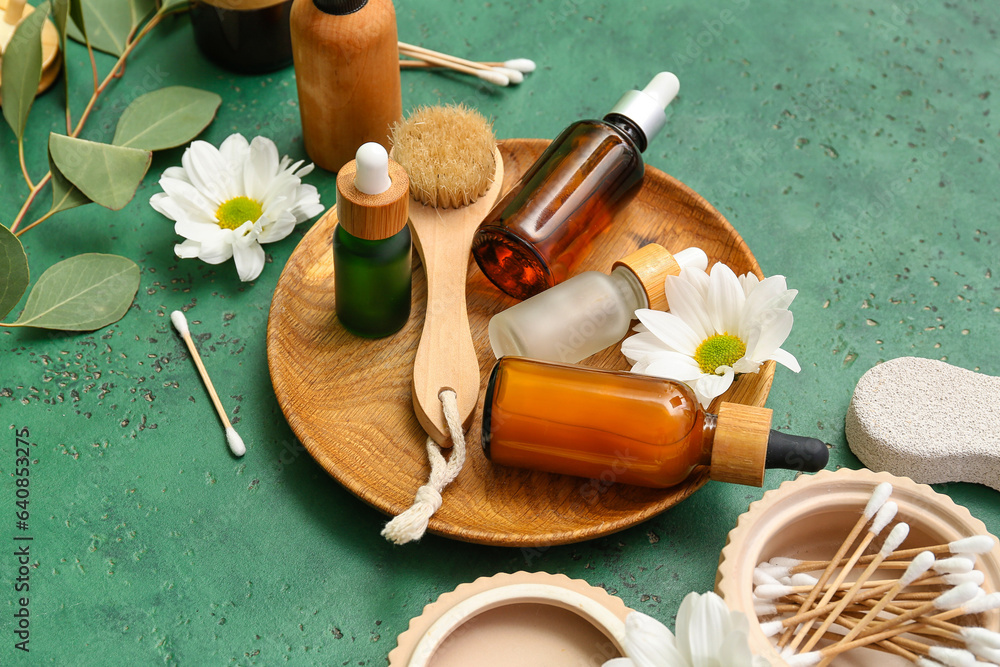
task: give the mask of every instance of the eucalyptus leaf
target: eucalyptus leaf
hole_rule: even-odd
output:
[[[86,34],[85,25],[82,12],[81,0],[52,0],[52,14],[59,36],[59,41],[61,52],[66,53],[67,33],[72,21],[79,29],[84,38]],[[63,81],[67,113],[69,113],[71,97],[70,92],[70,81],[69,68],[65,66],[62,77]]]
[[[222,98],[214,93],[184,86],[174,86],[156,90],[136,98],[120,116],[112,144],[154,151],[179,146],[193,140],[213,120]]]
[[[52,175],[53,204],[49,212],[54,213],[90,203],[93,201],[85,195],[65,177],[52,160],[50,154],[49,159],[50,171]]]
[[[165,14],[181,8],[186,8],[189,4],[189,0],[162,0],[158,14]]]
[[[88,36],[93,48],[118,57],[124,52],[127,39],[133,28],[134,9],[131,3],[124,0],[80,0],[83,19],[86,24],[86,37],[78,25],[70,25],[67,32],[70,38],[81,43],[87,43]]]
[[[0,319],[6,316],[21,299],[29,283],[29,272],[27,258],[19,239],[4,226],[0,225]]]
[[[41,79],[42,69],[42,52],[41,35],[44,22],[49,12],[49,2],[40,5],[19,23],[4,51],[0,68],[0,98],[3,102],[2,107],[4,117],[19,141],[23,138],[26,122]]]
[[[139,287],[139,270],[137,265],[129,259],[114,255],[90,253],[76,256],[55,264],[43,273],[29,295],[25,308],[18,320],[9,326],[15,326],[77,331],[89,331],[101,328],[119,320],[127,312]]]
[[[150,164],[152,153],[148,151],[94,142],[51,133],[49,143],[49,152],[51,160],[66,179],[92,200],[112,210],[120,210],[132,199]]]
[[[128,0],[132,24],[132,28],[136,28],[140,26],[145,18],[156,9],[155,0]]]

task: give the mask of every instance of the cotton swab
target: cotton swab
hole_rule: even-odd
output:
[[[781,654],[791,667],[811,667],[827,657],[834,657],[846,651],[875,643],[910,631],[912,624],[904,623],[935,609],[946,610],[934,616],[944,621],[962,614],[979,613],[983,606],[985,599],[997,596],[995,604],[1000,605],[1000,594],[994,594],[974,599],[980,589],[973,584],[964,584],[940,595],[936,600],[929,602],[917,609],[889,620],[871,629],[873,634],[865,634],[850,642],[816,651],[794,655]]]
[[[532,60],[525,58],[518,58],[501,62],[497,61],[487,62],[476,62],[476,64],[486,68],[502,68],[516,71],[522,74],[532,73],[536,68],[536,64]],[[399,64],[401,69],[423,69],[439,68],[444,67],[421,60],[400,59]]]
[[[507,75],[490,66],[484,66],[478,63],[410,44],[399,42],[398,47],[401,54],[417,58],[423,61],[464,73],[472,75],[499,86],[507,86],[511,81]],[[523,78],[522,72],[511,68],[507,68],[517,72]]]
[[[930,551],[936,555],[953,554],[957,556],[972,556],[985,554],[992,550],[996,544],[995,538],[989,535],[976,535],[944,544],[908,549],[895,552],[886,559],[885,567],[890,566],[891,562],[911,558],[923,551]],[[834,567],[843,566],[846,561],[841,557],[834,556],[834,561],[802,561],[794,568],[801,571],[808,571],[829,566],[832,562]],[[864,564],[870,561],[874,556],[864,556],[857,562]]]
[[[859,635],[885,608],[898,594],[932,566],[935,557],[929,552],[925,551],[917,556],[899,580],[857,624],[844,637],[841,643],[849,642]],[[829,663],[834,658],[827,658],[823,663]]]
[[[837,605],[820,625],[816,632],[803,646],[803,652],[808,652],[817,644],[821,637],[837,619],[847,606],[852,603],[859,590],[877,569],[879,565],[887,556],[898,548],[909,534],[909,525],[905,523],[899,523],[890,532],[877,555],[856,580]],[[889,503],[883,509],[889,506]]]
[[[232,425],[225,411],[222,406],[217,393],[205,368],[199,353],[193,342],[185,315],[182,311],[176,310],[171,313],[171,322],[185,343],[193,359],[218,415],[224,426],[228,445],[233,454],[238,457],[244,456],[246,450],[245,444]]]
[[[839,562],[845,555],[850,547],[867,524],[876,514],[890,497],[893,488],[891,484],[884,482],[875,487],[863,512],[829,563],[825,568],[817,583],[816,589],[809,593],[800,608],[800,613],[807,611],[819,595],[819,590],[833,575]],[[784,647],[792,637],[794,626],[788,626],[776,645],[780,648]]]
[[[883,504],[876,514],[865,536],[861,539],[847,563],[834,580],[831,588],[825,592],[820,599],[819,606],[825,605],[832,599],[836,588],[840,586],[846,578],[854,564],[861,556],[869,545],[893,519],[899,510],[896,503],[890,501]],[[805,639],[812,627],[812,621],[806,621],[788,645],[792,651]],[[822,586],[822,582],[817,583],[817,589]]]

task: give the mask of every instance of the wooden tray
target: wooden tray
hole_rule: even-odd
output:
[[[414,252],[413,307],[409,323],[392,338],[364,340],[346,332],[334,317],[332,234],[337,220],[334,207],[311,228],[292,254],[279,280],[270,310],[267,344],[270,373],[277,399],[294,432],[318,463],[354,494],[384,512],[395,515],[409,507],[429,473],[424,434],[411,408],[412,366],[426,305],[426,284],[419,260]],[[482,376],[478,413],[467,437],[469,455],[460,476],[445,490],[443,505],[430,521],[429,532],[465,541],[502,546],[544,546],[574,542],[609,534],[641,522],[687,498],[707,481],[707,469],[695,471],[684,484],[668,489],[651,489],[492,465],[482,454],[480,443],[482,393],[494,361],[486,327],[491,316],[516,302],[493,287],[470,258],[467,305]],[[690,188],[655,168],[648,168],[643,185],[597,242],[578,270],[609,270],[615,260],[652,241],[675,251],[691,246],[702,247],[712,261],[724,261],[738,273],[762,274],[750,250],[723,216]],[[504,189],[508,189],[547,147],[546,140],[514,139],[499,143],[505,166]],[[758,374],[742,376],[720,400],[763,406],[773,378],[773,362],[768,362]],[[616,345],[584,361],[587,365],[618,369],[630,367]]]

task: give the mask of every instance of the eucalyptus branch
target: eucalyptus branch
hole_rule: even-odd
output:
[[[18,138],[18,149],[20,165],[24,178],[30,190],[33,189],[34,185],[27,170],[24,153],[24,147],[23,138]]]
[[[8,231],[16,233],[18,226],[25,216],[28,210],[40,191],[52,178],[51,172],[49,172],[33,187]]]
[[[116,73],[123,67],[126,59],[142,39],[170,12],[155,14],[143,27],[126,46],[108,74],[101,83],[97,84],[98,77],[92,48],[88,40],[87,44],[94,70],[95,80],[95,89],[73,131],[67,134],[71,137],[78,137],[84,126],[100,95],[116,77]],[[21,145],[21,156],[22,170],[31,190],[9,230],[19,236],[16,232],[42,187],[53,178],[50,170],[37,185],[32,186],[31,181],[24,166],[23,145]],[[50,211],[24,229],[21,233],[33,227],[48,218],[52,212]],[[69,122],[69,111],[67,107],[67,119]]]
[[[26,227],[14,235],[19,237],[26,232],[32,228],[36,226],[47,219],[53,215],[58,211],[55,210],[50,210],[50,211]]]

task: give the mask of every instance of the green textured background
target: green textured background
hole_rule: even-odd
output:
[[[146,205],[161,171],[180,162],[181,149],[159,153],[135,199],[120,213],[89,206],[61,214],[23,236],[34,279],[56,260],[82,252],[114,252],[134,259],[142,270],[140,293],[123,321],[90,335],[0,330],[0,412],[3,424],[31,431],[31,654],[16,652],[10,626],[15,603],[13,429],[0,445],[0,610],[0,664],[382,664],[396,637],[428,601],[475,577],[522,569],[562,572],[600,586],[670,625],[684,593],[712,589],[718,555],[739,514],[766,490],[711,483],[677,508],[628,531],[589,542],[534,552],[469,545],[429,536],[418,545],[392,547],[378,535],[385,518],[342,489],[297,445],[271,390],[264,352],[267,311],[280,271],[308,224],[283,241],[265,247],[270,261],[254,284],[241,284],[231,263],[217,267],[174,258],[172,223]],[[601,116],[620,95],[662,69],[673,69],[683,82],[665,130],[647,152],[647,160],[693,187],[727,216],[748,243],[766,274],[783,273],[800,293],[793,306],[797,323],[786,346],[803,364],[800,375],[779,367],[768,403],[780,428],[824,438],[835,445],[830,466],[859,467],[843,436],[843,417],[856,380],[877,361],[913,354],[1000,376],[997,200],[1000,151],[994,115],[1000,58],[996,4],[931,0],[848,2],[669,2],[397,2],[400,39],[479,59],[531,57],[541,65],[519,88],[487,88],[459,75],[403,72],[404,106],[464,100],[495,119],[498,137],[553,137],[574,119]],[[235,76],[206,62],[194,47],[187,16],[156,28],[103,99],[83,136],[107,141],[128,100],[161,85],[189,85],[217,91],[225,101],[203,138],[218,145],[230,132],[270,136],[283,154],[304,157],[292,69],[265,76]],[[169,326],[168,312],[184,307],[222,398],[249,447],[243,460],[232,459],[191,360]],[[36,178],[45,171],[46,133],[63,127],[61,84],[37,101],[26,140],[29,168]],[[24,196],[13,134],[0,126],[0,214],[8,225]],[[1000,534],[997,491],[961,483],[940,487]],[[74,43],[68,52],[79,116],[88,81],[86,52]],[[335,200],[334,176],[318,172],[309,177],[329,207]],[[793,476],[781,471],[768,473],[766,489]],[[98,55],[103,72],[113,61]]]

